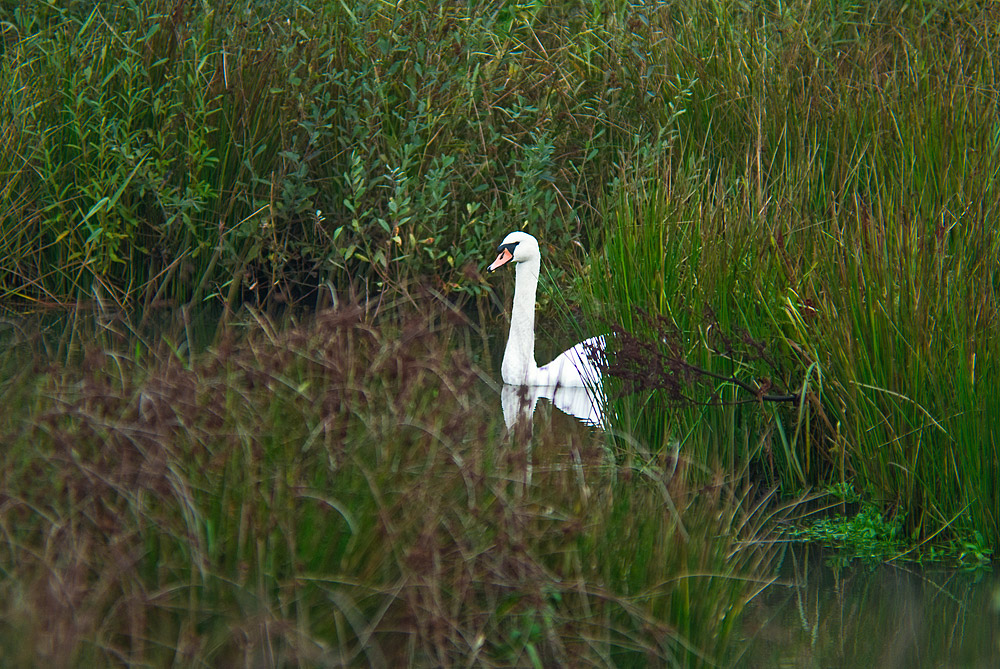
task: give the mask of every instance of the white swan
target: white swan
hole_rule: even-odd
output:
[[[600,336],[590,338],[563,352],[547,365],[537,368],[534,355],[534,322],[536,293],[540,267],[540,254],[537,240],[527,233],[516,231],[507,235],[499,247],[499,255],[487,269],[492,272],[511,261],[515,262],[515,288],[509,335],[501,367],[501,374],[504,382],[511,385],[584,387],[601,390],[601,373],[599,365],[595,361],[603,358],[605,346],[604,338]]]

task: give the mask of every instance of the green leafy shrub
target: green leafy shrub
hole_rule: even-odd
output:
[[[247,0],[222,6],[161,0],[153,3],[75,3],[65,8],[31,4],[6,13],[0,114],[7,133],[0,171],[5,180],[0,196],[0,296],[62,305],[98,292],[129,308],[216,298],[233,307],[242,301],[297,300],[328,284],[343,293],[349,285],[375,290],[414,276],[434,276],[442,292],[480,293],[485,287],[475,271],[485,252],[510,229],[526,226],[552,247],[563,262],[585,238],[593,201],[613,176],[623,149],[641,145],[654,129],[637,115],[646,107],[650,78],[641,72],[643,35],[635,35],[597,4],[461,5],[431,1],[406,4],[318,2],[257,3]]]

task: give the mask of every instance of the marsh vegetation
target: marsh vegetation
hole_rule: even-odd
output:
[[[760,662],[761,607],[783,595],[784,541],[817,540],[845,549],[837,558],[984,567],[1000,544],[998,276],[1000,192],[1000,18],[992,2],[558,2],[162,2],[28,3],[0,8],[0,338],[0,477],[0,645],[10,661],[86,665],[736,665]],[[592,334],[616,331],[619,356],[607,370],[611,426],[601,431],[542,418],[528,434],[505,429],[500,410],[497,343],[514,282],[483,273],[501,238],[518,228],[539,238],[545,262],[538,293],[539,361]],[[974,664],[988,644],[946,638],[944,652],[884,656],[900,663],[958,649]],[[963,631],[966,608],[948,605],[939,619]],[[803,585],[795,595],[826,611],[827,601]],[[805,616],[812,643],[832,625]]]

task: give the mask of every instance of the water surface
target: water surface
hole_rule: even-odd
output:
[[[747,609],[745,623],[750,642],[742,665],[753,667],[997,667],[1000,656],[1000,577],[994,574],[887,564],[869,565],[856,561],[846,566],[838,565],[834,554],[814,546],[787,548],[781,558],[780,581],[766,590]]]

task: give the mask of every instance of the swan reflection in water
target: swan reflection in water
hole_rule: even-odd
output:
[[[521,386],[504,384],[501,393],[501,401],[505,423],[511,431],[519,421],[530,421],[534,413],[538,398],[546,398],[561,411],[576,418],[587,425],[600,428],[606,428],[606,418],[604,409],[605,401],[601,389],[585,386]]]

